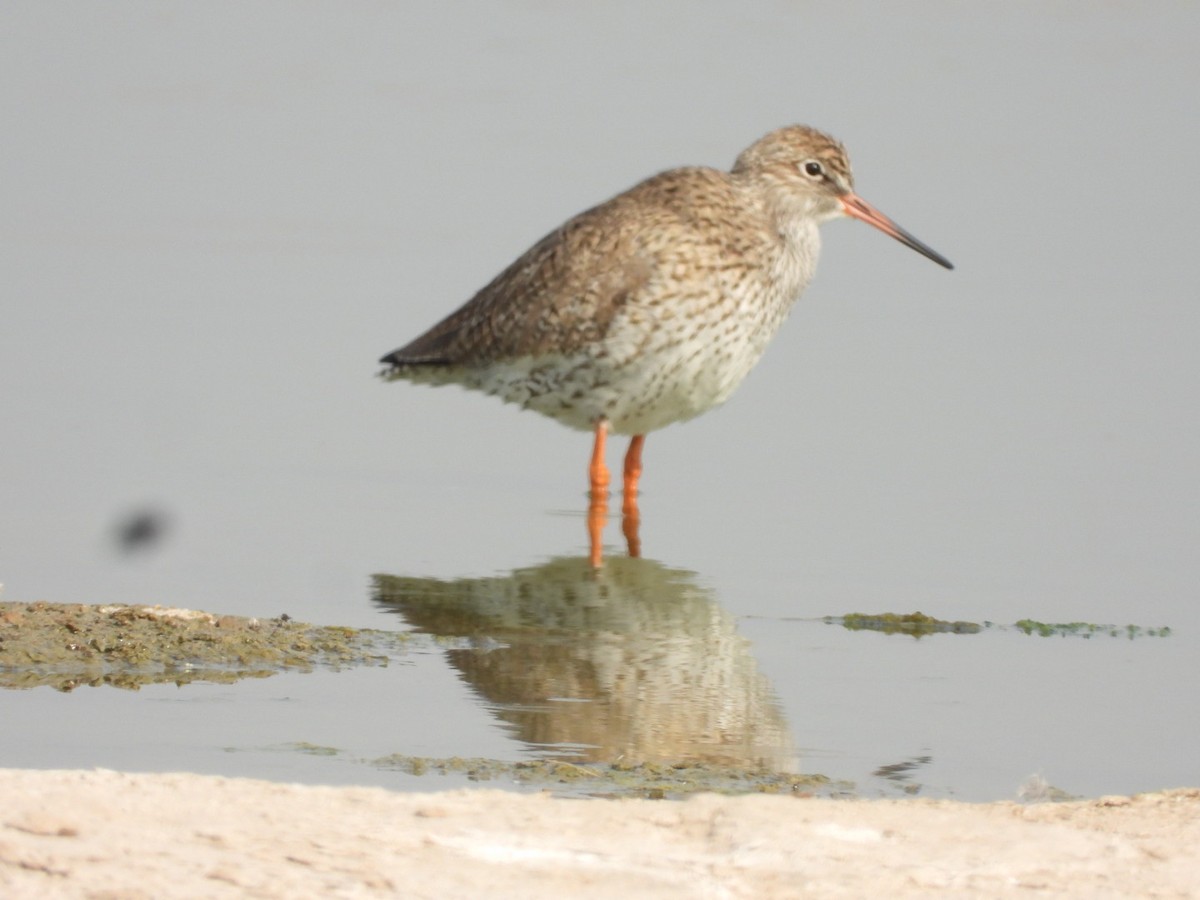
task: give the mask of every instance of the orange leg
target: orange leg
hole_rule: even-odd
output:
[[[636,558],[640,556],[640,539],[639,535],[640,515],[637,501],[638,483],[642,470],[641,456],[645,440],[645,435],[637,435],[632,438],[625,457],[623,478],[624,494],[622,509],[622,530],[626,540],[629,556]]]
[[[635,435],[631,440],[624,462],[624,476],[623,481],[624,493],[627,499],[632,497],[635,502],[637,493],[639,479],[642,472],[642,451],[645,440],[645,435]]]
[[[607,521],[608,509],[607,504],[610,476],[605,461],[605,450],[608,425],[606,419],[599,419],[595,425],[593,454],[589,468],[590,491],[587,520],[590,548],[590,560],[593,567],[600,567],[602,560],[602,548],[603,530]]]
[[[597,422],[594,429],[594,450],[589,468],[590,490],[593,498],[599,494],[607,494],[610,478],[609,472],[605,460],[605,453],[608,424],[606,419],[601,418]]]

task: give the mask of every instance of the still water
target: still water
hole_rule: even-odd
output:
[[[849,780],[858,793],[1010,798],[1031,775],[1082,796],[1198,783],[1200,408],[1191,212],[1200,201],[1192,169],[1196,9],[925,5],[919,15],[852,4],[612,4],[585,11],[519,3],[481,4],[465,17],[438,6],[297,8],[287,4],[121,4],[8,5],[0,15],[0,108],[7,123],[0,201],[0,576],[6,600],[149,603],[440,635],[387,667],[286,675],[232,684],[0,692],[0,765],[183,769],[289,780],[425,788],[455,785],[457,775],[413,776],[376,763],[387,756],[734,759]],[[830,223],[818,275],[763,361],[725,408],[648,438],[641,498],[643,559],[627,559],[614,521],[604,570],[586,566],[586,436],[466,392],[377,383],[374,360],[430,326],[561,220],[660,169],[689,162],[724,166],[763,132],[804,120],[846,140],[861,193],[957,263],[947,274],[859,223]],[[1171,626],[1170,638],[1042,637],[1002,629],[921,637],[848,631],[823,616],[917,610],[949,620]],[[129,542],[129,521],[154,520],[151,536]]]

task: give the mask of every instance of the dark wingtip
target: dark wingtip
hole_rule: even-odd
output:
[[[397,350],[380,358],[379,362],[391,369],[396,369],[419,366],[444,366],[450,364],[450,360],[443,356],[419,355],[406,354],[403,350]]]

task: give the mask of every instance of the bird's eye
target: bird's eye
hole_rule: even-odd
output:
[[[814,160],[808,160],[803,165],[803,171],[809,176],[815,178],[821,177],[824,173],[824,169],[820,163]]]

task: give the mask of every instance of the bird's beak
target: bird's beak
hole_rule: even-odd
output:
[[[947,269],[954,269],[951,262],[910,234],[854,193],[847,193],[839,198],[844,212],[848,216],[859,219],[877,228]]]

